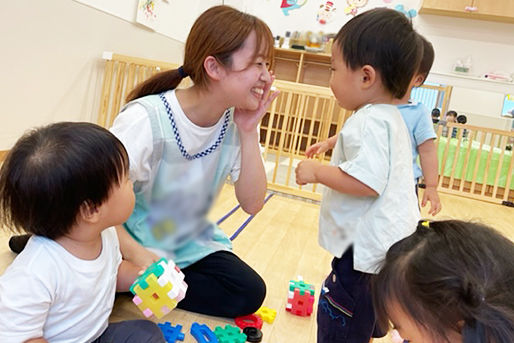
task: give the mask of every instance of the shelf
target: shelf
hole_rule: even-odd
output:
[[[330,61],[331,55],[324,52],[312,52],[304,50],[290,49],[275,48],[275,63],[274,68],[275,74],[278,79],[313,85],[328,87],[330,76]]]
[[[447,73],[431,72],[426,81],[459,87],[475,89],[507,94],[514,94],[514,83],[510,82],[495,80],[485,79],[480,77],[456,74],[452,73]]]

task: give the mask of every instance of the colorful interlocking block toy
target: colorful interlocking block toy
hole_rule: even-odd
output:
[[[187,285],[184,281],[184,275],[172,260],[168,261],[162,257],[159,261],[155,262],[140,276],[136,279],[130,288],[130,290],[134,295],[133,301],[147,318],[155,314],[155,317],[160,318],[175,308],[178,302],[184,298],[187,289]]]
[[[219,343],[245,343],[247,339],[246,334],[242,333],[239,328],[230,325],[226,325],[225,328],[218,326],[215,329],[214,333],[217,338]]]
[[[260,329],[262,328],[263,322],[262,318],[255,314],[249,314],[251,315],[242,316],[235,318],[235,324],[241,329],[243,329],[247,327],[254,327]]]
[[[159,328],[160,328],[167,343],[176,343],[177,339],[179,341],[184,341],[185,335],[181,332],[182,328],[182,325],[180,325],[172,326],[170,322],[166,322],[164,323],[159,323],[157,324]]]
[[[308,316],[312,314],[314,301],[314,296],[315,290],[313,285],[306,283],[299,277],[300,281],[290,280],[289,286],[288,301],[286,305],[286,310],[296,315],[303,316]]]
[[[219,343],[219,342],[216,336],[208,326],[204,324],[198,324],[197,322],[193,322],[192,326],[191,327],[190,332],[195,339],[198,343]]]
[[[271,324],[274,320],[276,316],[277,312],[276,310],[263,306],[262,307],[258,309],[255,313],[257,315],[264,321]]]

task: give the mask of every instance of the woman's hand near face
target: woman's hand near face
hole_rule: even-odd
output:
[[[255,131],[257,126],[260,122],[270,104],[273,102],[280,92],[275,90],[271,92],[271,86],[276,77],[270,71],[270,78],[266,83],[263,90],[263,94],[256,109],[254,110],[249,110],[238,108],[235,109],[234,117],[234,121],[239,129],[240,133],[253,132]]]

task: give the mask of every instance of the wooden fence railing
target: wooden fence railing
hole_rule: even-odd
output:
[[[163,62],[116,54],[109,52],[103,52],[103,59],[106,60],[105,66],[100,105],[97,123],[104,127],[111,127],[114,119],[119,112],[126,96],[137,84],[142,82],[158,72],[177,68],[179,65],[171,63]]]
[[[285,81],[276,80],[274,84],[281,93],[277,99],[273,102],[269,111],[262,120],[260,129],[261,137],[261,143],[264,148],[263,158],[265,159],[268,181],[268,188],[279,191],[320,201],[320,194],[318,185],[313,185],[302,187],[296,185],[294,171],[298,161],[304,158],[305,149],[312,144],[324,140],[338,132],[351,113],[339,107],[329,88]],[[322,154],[319,159],[324,160],[326,154]]]
[[[514,169],[513,146],[514,132],[505,131],[452,123],[448,123],[446,127],[438,126],[436,144],[438,149],[439,167],[439,180],[438,191],[496,203],[512,204],[514,200],[514,183],[513,179]]]
[[[324,140],[338,132],[351,113],[339,107],[329,88],[285,81],[276,80],[274,84],[281,92],[261,122],[260,131],[269,188],[279,191],[315,200],[322,199],[319,185],[298,186],[295,182],[294,170],[298,162],[304,158],[305,149],[312,144]],[[510,203],[514,201],[513,161],[511,148],[514,133],[477,127],[449,123],[446,127],[439,127],[437,140],[440,174],[438,189],[443,192],[499,203]],[[109,128],[124,102],[124,98],[136,84],[145,80],[159,71],[176,68],[176,64],[137,58],[110,53],[103,56],[106,61],[98,123]],[[438,90],[443,98],[443,104],[447,104],[452,88],[444,87]],[[330,152],[316,158],[328,164]],[[433,90],[435,86],[421,86]]]

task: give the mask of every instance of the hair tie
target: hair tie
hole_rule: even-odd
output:
[[[430,228],[430,221],[426,220],[424,221],[420,221],[421,226],[422,226],[428,229]]]
[[[185,78],[189,75],[184,71],[183,66],[181,66],[178,69],[178,71],[179,75],[183,78]]]

